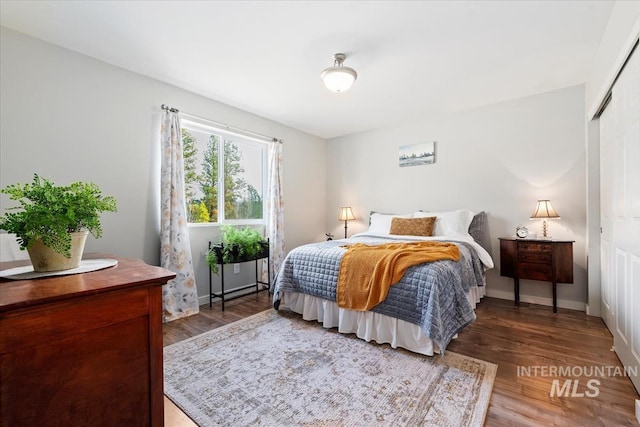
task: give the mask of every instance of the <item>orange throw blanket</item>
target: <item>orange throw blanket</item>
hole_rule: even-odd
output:
[[[390,287],[400,281],[408,268],[422,263],[440,260],[449,260],[458,261],[460,257],[458,248],[454,243],[426,241],[407,243],[393,243],[378,245],[368,245],[360,243],[345,246],[346,252],[342,258],[338,277],[337,290],[337,302],[339,307],[362,311],[369,310],[385,300]]]

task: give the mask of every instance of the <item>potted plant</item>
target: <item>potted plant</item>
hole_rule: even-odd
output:
[[[88,232],[96,238],[103,236],[99,214],[105,211],[116,212],[116,200],[110,196],[103,196],[97,185],[93,183],[75,182],[67,186],[57,186],[49,180],[35,174],[32,183],[10,185],[4,188],[0,192],[9,195],[10,199],[19,202],[20,206],[12,208],[0,218],[0,229],[16,234],[21,250],[28,250],[35,271],[41,272],[65,270],[78,267]]]
[[[218,264],[236,263],[249,261],[267,257],[269,254],[269,243],[256,229],[249,227],[240,228],[228,225],[224,225],[220,227],[222,232],[221,239],[221,243],[217,244],[211,245],[206,254],[206,260],[209,267],[213,273],[218,274]]]

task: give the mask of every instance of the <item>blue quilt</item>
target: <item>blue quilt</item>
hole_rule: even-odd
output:
[[[374,307],[372,311],[419,325],[424,332],[438,347],[442,353],[454,336],[475,320],[475,314],[465,295],[471,287],[484,286],[483,275],[484,267],[473,247],[466,242],[452,241],[460,248],[460,261],[444,260],[421,264],[408,269],[401,281],[391,287],[386,300]],[[291,251],[285,259],[275,279],[273,300],[275,309],[279,308],[282,291],[289,291],[307,294],[336,302],[337,281],[341,260],[346,250],[340,246],[350,243],[378,244],[408,241],[395,237],[359,235],[346,240],[339,240],[303,245]]]

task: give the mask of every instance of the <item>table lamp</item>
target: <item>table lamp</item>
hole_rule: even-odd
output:
[[[547,239],[551,237],[548,233],[547,219],[560,219],[560,217],[554,209],[551,204],[550,200],[538,200],[536,208],[532,214],[530,218],[531,220],[538,219],[543,219],[543,239]]]
[[[347,238],[347,222],[350,220],[354,220],[356,219],[352,211],[352,207],[341,207],[340,210],[339,219],[340,221],[344,221],[345,225],[344,227],[345,229],[345,238]]]

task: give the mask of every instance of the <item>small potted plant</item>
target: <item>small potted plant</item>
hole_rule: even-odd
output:
[[[256,229],[249,227],[239,228],[224,224],[221,228],[222,234],[221,239],[221,243],[212,245],[208,250],[206,256],[207,263],[212,272],[218,274],[218,264],[223,263],[239,263],[263,258],[269,256],[269,243]]]
[[[9,195],[10,199],[19,202],[20,206],[12,208],[0,218],[0,229],[16,234],[21,249],[28,251],[35,271],[43,272],[64,270],[79,267],[86,238],[89,232],[96,238],[103,236],[99,214],[106,211],[116,212],[116,200],[110,196],[103,196],[97,185],[93,183],[75,182],[67,186],[57,186],[49,180],[35,174],[32,183],[22,184],[13,184],[3,188],[0,192]]]

